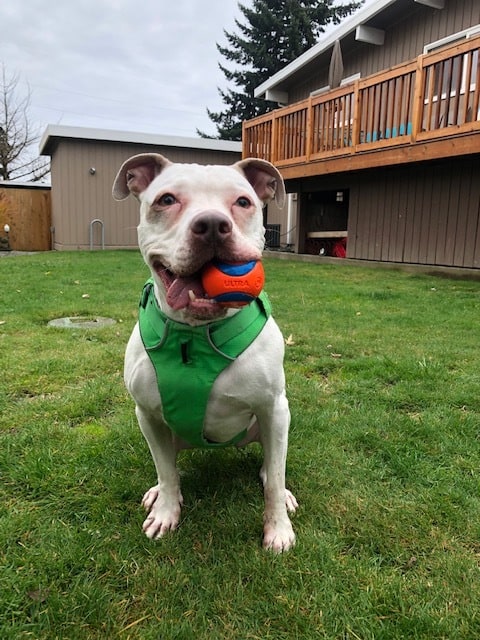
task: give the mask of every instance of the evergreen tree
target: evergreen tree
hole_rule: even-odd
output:
[[[227,81],[235,85],[234,89],[218,90],[226,109],[220,112],[213,112],[207,108],[208,117],[217,127],[217,138],[227,140],[241,140],[242,121],[253,118],[277,107],[277,103],[254,98],[254,89],[271,76],[314,45],[329,23],[337,24],[360,6],[362,2],[352,1],[341,5],[334,0],[253,0],[252,9],[240,3],[239,7],[246,21],[244,25],[236,19],[240,35],[223,31],[229,46],[220,46],[217,42],[217,50],[228,61],[234,63],[233,71],[220,63],[219,65]],[[203,133],[197,131],[201,137],[210,137]]]

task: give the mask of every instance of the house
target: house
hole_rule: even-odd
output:
[[[54,125],[48,125],[40,143],[40,154],[51,156],[51,202],[52,248],[58,250],[137,247],[138,204],[132,197],[118,203],[112,199],[112,185],[118,169],[127,158],[138,153],[149,152],[161,153],[173,161],[206,164],[233,164],[241,159],[241,143],[208,139],[178,137]]]
[[[345,256],[353,259],[432,265],[480,268],[480,2],[476,0],[374,0],[325,35],[320,42],[258,87],[255,96],[277,101],[280,108],[243,124],[243,155],[270,159],[284,175],[291,205],[281,221],[281,234],[292,233],[295,252]]]

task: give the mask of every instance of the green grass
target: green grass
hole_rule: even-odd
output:
[[[318,265],[272,260],[266,262],[267,285],[278,322],[293,344],[287,347],[286,369],[292,416],[287,482],[301,503],[294,520],[298,546],[283,557],[261,551],[262,495],[257,475],[262,455],[256,447],[242,451],[186,452],[179,456],[185,505],[180,530],[160,541],[150,542],[142,535],[141,495],[154,482],[154,468],[122,381],[123,351],[132,327],[146,270],[137,252],[41,254],[0,259],[0,637],[7,640],[98,639],[306,640],[470,639],[480,637],[480,390],[479,347],[480,283],[346,266]],[[94,314],[116,318],[117,325],[96,331],[51,329],[46,324],[53,317]]]

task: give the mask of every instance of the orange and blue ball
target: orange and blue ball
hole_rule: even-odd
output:
[[[205,267],[202,273],[202,284],[208,296],[224,306],[242,306],[248,304],[258,297],[264,286],[265,277],[262,262],[254,260],[243,263],[212,262]]]

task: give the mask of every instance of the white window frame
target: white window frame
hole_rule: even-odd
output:
[[[351,84],[355,81],[361,78],[361,72],[356,73],[341,80],[340,87],[343,87],[349,84]],[[311,97],[314,97],[320,95],[327,92],[331,90],[331,88],[328,84],[324,86],[309,93]]]
[[[480,33],[480,24],[474,26],[459,32],[455,33],[433,42],[425,45],[423,50],[423,54],[430,53],[435,50],[445,46],[451,43],[470,38]]]
[[[430,53],[436,50],[444,47],[455,42],[459,42],[480,34],[480,24],[478,24],[461,31],[425,45],[423,50],[424,54]],[[467,80],[466,76],[467,68],[467,64],[462,64],[462,78],[460,91],[461,95],[465,93]],[[440,96],[436,95],[432,96],[432,102],[438,101],[438,99],[444,100],[448,97],[444,91]],[[475,91],[475,82],[472,82],[470,86],[470,92]],[[456,92],[453,88],[450,93],[451,98],[456,96]],[[423,103],[428,104],[428,98],[426,98]]]

